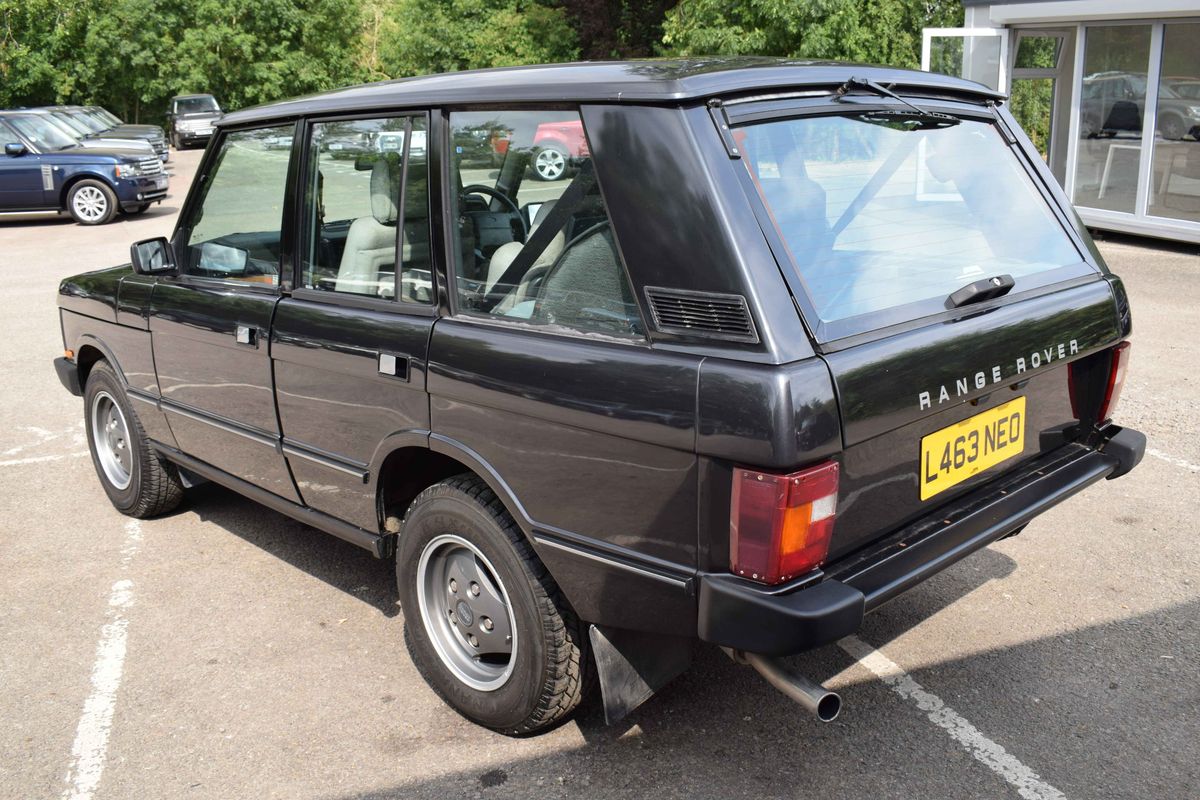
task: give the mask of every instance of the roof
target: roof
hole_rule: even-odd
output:
[[[224,126],[299,115],[389,107],[537,102],[682,103],[742,92],[800,87],[837,86],[853,76],[908,88],[930,89],[985,98],[998,98],[1003,96],[975,82],[922,71],[839,62],[794,60],[759,57],[714,57],[614,62],[588,62],[452,72],[355,86],[241,110],[227,115],[220,124]]]
[[[173,96],[171,100],[189,99],[198,98],[216,98],[210,93],[194,93],[190,94],[182,94]]]

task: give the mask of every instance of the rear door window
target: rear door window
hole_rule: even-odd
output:
[[[948,118],[941,123],[916,115],[856,111],[843,114],[773,119],[736,128],[754,186],[783,245],[802,292],[806,318],[822,342],[946,311],[950,294],[971,283],[1000,276],[1012,276],[1015,293],[1096,271],[1087,265],[1058,217],[994,124],[978,120]]]
[[[618,249],[593,167],[580,113],[572,110],[459,111],[450,115],[451,141],[450,168],[457,224],[455,273],[458,314],[627,338],[643,338],[645,330]]]

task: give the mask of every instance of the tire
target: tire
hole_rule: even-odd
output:
[[[170,139],[171,146],[177,151],[181,151],[183,149],[183,145],[178,133],[173,131],[171,134]]]
[[[73,185],[68,193],[67,200],[67,210],[75,221],[82,225],[101,225],[110,222],[117,213],[118,205],[116,196],[112,189],[103,181],[92,179],[84,179]]]
[[[402,524],[395,568],[404,615],[406,643],[419,673],[441,698],[469,720],[508,735],[529,734],[565,719],[580,703],[590,668],[586,632],[553,580],[495,494],[475,475],[460,475],[429,487],[412,502]],[[507,643],[498,636],[507,630],[511,638]],[[486,658],[474,654],[494,650]]]
[[[95,363],[88,376],[85,391],[85,429],[93,463],[103,488],[114,506],[123,514],[137,518],[147,518],[167,512],[178,506],[182,498],[183,489],[175,466],[162,460],[152,449],[119,381],[107,361]]]
[[[1165,114],[1160,117],[1158,128],[1161,135],[1164,139],[1175,141],[1182,139],[1188,133],[1184,123],[1181,118],[1173,114]]]
[[[546,181],[552,181],[562,179],[566,174],[569,161],[568,155],[565,149],[557,144],[547,143],[536,150],[533,156],[532,163],[533,175],[537,180]]]

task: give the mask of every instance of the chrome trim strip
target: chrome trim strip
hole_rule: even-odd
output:
[[[533,538],[537,543],[590,560],[668,584],[686,590],[690,581],[680,578],[675,578],[639,567],[551,539],[535,534]]]
[[[277,449],[279,444],[275,438],[248,430],[238,426],[221,421],[201,412],[195,411],[171,401],[164,399],[159,402],[162,410],[172,412],[189,419],[210,425],[224,431],[241,437],[270,448]]]
[[[365,484],[369,477],[369,471],[329,457],[319,455],[294,444],[285,441],[282,446],[283,454],[290,456],[295,456],[305,460],[352,476],[359,479]]]

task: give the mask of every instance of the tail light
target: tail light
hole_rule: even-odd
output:
[[[730,525],[730,551],[731,571],[740,576],[768,584],[777,584],[802,574],[822,564],[827,556],[836,514],[839,468],[837,463],[829,462],[798,472],[782,475],[738,468],[733,473]]]
[[[1098,419],[1102,421],[1110,420],[1114,413],[1122,391],[1127,371],[1130,354],[1130,341],[1122,341],[1112,349],[1112,361],[1105,393],[1099,412]]]
[[[1130,355],[1130,343],[1124,340],[1109,350],[1071,363],[1068,374],[1072,411],[1077,419],[1093,419],[1098,423],[1104,423],[1113,417],[1125,381]]]

